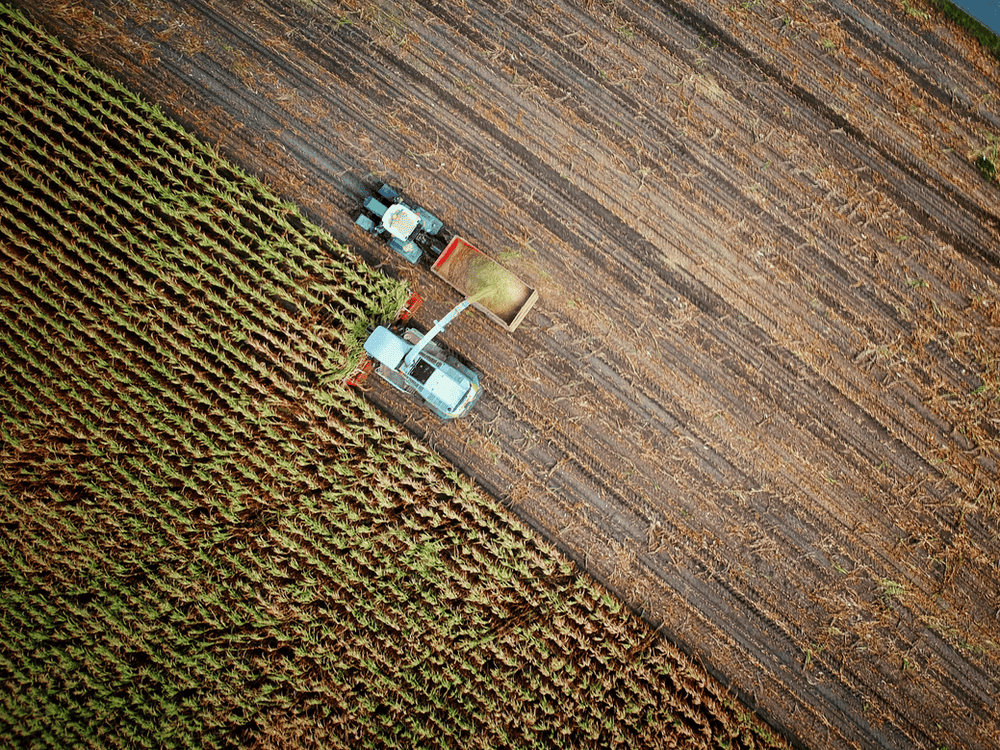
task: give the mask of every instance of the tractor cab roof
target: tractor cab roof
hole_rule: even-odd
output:
[[[387,209],[383,215],[382,224],[392,236],[404,241],[412,234],[419,224],[420,218],[416,212],[402,204],[394,204]]]

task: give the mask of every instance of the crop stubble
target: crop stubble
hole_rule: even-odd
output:
[[[770,718],[811,747],[981,746],[997,733],[998,626],[992,600],[997,571],[997,193],[971,167],[971,157],[999,132],[997,66],[960,35],[895,7],[861,2],[707,4],[588,3],[342,4],[252,3],[222,9],[202,3],[139,5],[128,11],[97,2],[72,5],[103,20],[68,30],[57,3],[45,3],[50,22],[86,43],[87,51],[303,204],[333,232],[427,291],[429,315],[450,306],[453,294],[426,274],[403,267],[347,228],[369,170],[398,182],[487,252],[507,251],[508,263],[542,294],[536,310],[512,338],[468,314],[450,328],[448,342],[487,374],[486,395],[472,419],[442,428],[381,388],[369,395],[608,582]],[[108,46],[86,31],[102,24],[131,42]]]

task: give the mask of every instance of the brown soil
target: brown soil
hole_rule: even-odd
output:
[[[486,394],[471,417],[445,426],[382,384],[368,382],[369,395],[617,591],[795,743],[814,748],[989,747],[999,735],[1000,645],[997,464],[1000,403],[1000,190],[981,179],[972,162],[1000,136],[1000,67],[963,36],[923,18],[917,4],[840,0],[816,3],[477,2],[168,1],[20,3],[89,58],[130,84],[305,209],[340,239],[407,279],[427,298],[421,324],[451,308],[458,295],[424,268],[408,267],[351,224],[365,191],[379,179],[391,180],[542,295],[523,325],[511,335],[480,315],[465,314],[445,333],[445,342],[485,374]]]

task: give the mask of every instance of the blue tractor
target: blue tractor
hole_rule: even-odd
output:
[[[417,263],[425,252],[433,259],[437,258],[446,247],[445,237],[451,238],[441,221],[427,210],[417,206],[410,206],[403,202],[399,193],[387,184],[383,184],[376,193],[365,198],[361,215],[354,222],[365,231],[384,238],[392,249],[412,263]]]

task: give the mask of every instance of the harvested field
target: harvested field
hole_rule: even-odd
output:
[[[1000,372],[1000,192],[975,165],[998,162],[1000,66],[960,32],[939,24],[917,4],[837,0],[819,3],[471,2],[115,2],[41,0],[27,5],[69,44],[137,89],[308,212],[336,237],[425,293],[427,320],[454,304],[455,293],[426,272],[388,257],[350,224],[366,188],[379,179],[391,180],[539,291],[540,301],[513,336],[469,313],[450,328],[445,341],[485,373],[485,395],[471,418],[445,427],[375,383],[366,395],[609,585],[795,743],[810,748],[988,748],[1000,734],[1000,616],[997,611]]]

